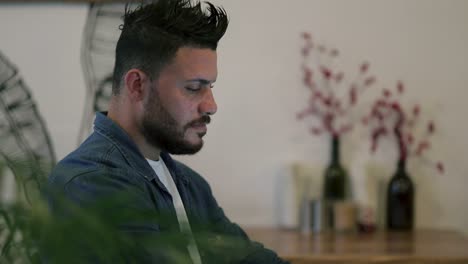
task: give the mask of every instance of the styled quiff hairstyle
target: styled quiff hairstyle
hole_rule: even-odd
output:
[[[150,3],[144,3],[132,10],[126,6],[125,13],[123,17],[123,25],[120,26],[121,34],[116,47],[116,57],[114,70],[112,91],[114,95],[119,94],[122,80],[126,72],[133,68],[140,69],[153,80],[157,78],[162,68],[171,62],[179,48],[183,47],[206,48],[216,50],[218,42],[225,33],[228,25],[228,19],[225,10],[206,1],[207,11],[203,9],[200,2],[193,3],[189,0],[157,0]]]

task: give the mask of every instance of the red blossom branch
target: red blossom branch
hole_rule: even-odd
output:
[[[393,135],[396,140],[396,144],[399,152],[399,159],[406,160],[411,156],[422,157],[424,153],[430,149],[431,145],[428,138],[435,132],[435,125],[433,121],[429,121],[426,125],[426,132],[421,138],[416,139],[413,132],[412,132],[420,117],[421,108],[416,103],[408,114],[400,103],[399,98],[404,92],[404,85],[400,80],[396,86],[395,93],[388,89],[383,89],[381,96],[375,101],[371,109],[370,113],[362,118],[362,123],[371,128],[371,151],[375,152],[378,146],[378,142],[385,136]],[[432,164],[440,173],[444,173],[444,165],[440,162],[430,162],[425,158],[423,159]],[[390,131],[393,133],[388,133]]]
[[[314,43],[311,33],[305,32],[301,36],[304,42],[301,51],[303,60],[302,62],[303,82],[306,87],[311,90],[311,96],[308,102],[308,106],[297,114],[297,119],[302,119],[312,116],[318,121],[309,131],[316,136],[327,132],[333,136],[339,136],[349,132],[353,129],[353,120],[350,119],[351,110],[358,102],[359,97],[365,90],[373,85],[377,81],[374,76],[369,75],[369,70],[370,64],[364,61],[359,67],[357,75],[352,82],[346,83],[346,77],[344,72],[338,70],[333,67],[333,61],[337,59],[340,53],[338,49],[329,48],[324,45]],[[344,96],[338,95],[340,89],[347,89],[348,89]]]

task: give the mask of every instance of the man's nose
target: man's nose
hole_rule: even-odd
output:
[[[213,115],[216,113],[217,109],[217,105],[214,98],[213,93],[211,88],[207,89],[203,97],[203,99],[199,106],[199,110],[202,115]]]

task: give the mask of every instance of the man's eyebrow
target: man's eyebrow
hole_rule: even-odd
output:
[[[214,83],[217,80],[208,80],[200,78],[195,78],[197,79],[192,79],[185,81],[188,82],[197,82],[202,84],[205,85]]]

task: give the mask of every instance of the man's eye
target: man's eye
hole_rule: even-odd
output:
[[[199,86],[186,86],[185,89],[189,91],[194,92],[198,91],[202,88]]]

